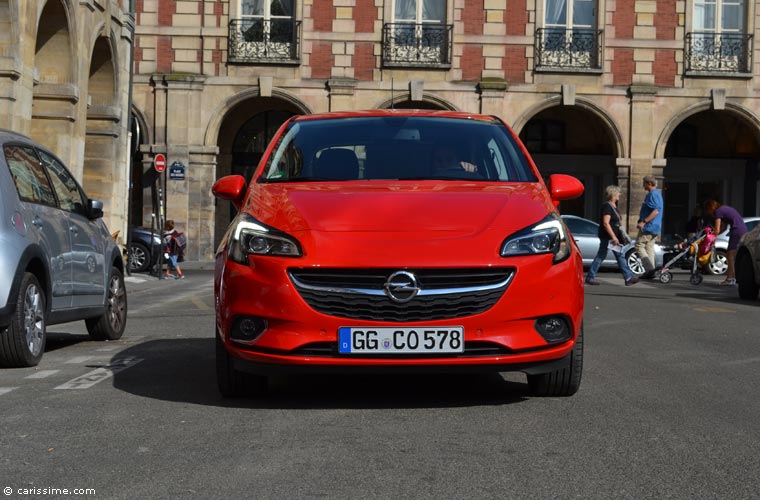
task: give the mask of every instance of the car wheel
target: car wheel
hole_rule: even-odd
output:
[[[218,388],[223,397],[230,398],[245,396],[261,395],[267,392],[268,384],[267,377],[263,376],[244,373],[234,369],[231,359],[218,333],[216,336],[216,360],[217,380]]]
[[[106,306],[104,314],[99,317],[87,319],[86,324],[90,337],[95,340],[117,340],[122,336],[126,326],[127,310],[127,297],[126,290],[122,274],[117,267],[112,267],[108,288],[106,294]]]
[[[713,275],[724,275],[727,271],[728,262],[726,252],[722,250],[715,250],[712,255],[709,262],[706,267],[708,272]]]
[[[146,246],[140,243],[134,242],[130,244],[129,258],[130,264],[130,270],[133,272],[145,272],[150,266],[150,255]]]
[[[582,325],[575,343],[567,366],[549,373],[527,376],[530,391],[533,396],[558,396],[562,397],[571,396],[576,393],[579,388],[581,380],[583,360],[583,327]]]
[[[16,298],[15,311],[11,319],[11,323],[5,331],[0,333],[0,367],[27,367],[36,366],[42,358],[46,341],[46,303],[45,294],[36,277],[30,273],[25,273],[22,279],[18,297]]]
[[[751,259],[748,253],[741,253],[736,260],[736,276],[738,292],[739,297],[744,300],[753,300],[757,299],[760,288],[757,283],[754,270]]]
[[[643,263],[641,259],[634,249],[630,249],[626,255],[626,261],[631,271],[635,276],[639,277],[644,274],[645,270]]]

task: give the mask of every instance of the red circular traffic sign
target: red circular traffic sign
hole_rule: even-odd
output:
[[[161,173],[165,170],[166,166],[166,158],[164,154],[155,154],[154,161],[154,167],[157,172]]]

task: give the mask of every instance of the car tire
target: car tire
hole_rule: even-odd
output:
[[[117,268],[113,266],[110,276],[106,293],[106,297],[105,312],[99,317],[86,319],[86,326],[90,337],[94,340],[118,340],[123,334],[126,326],[127,312],[127,295],[123,277],[121,271]]]
[[[224,398],[234,398],[244,396],[253,396],[262,395],[267,392],[268,384],[267,376],[256,375],[245,373],[234,369],[231,359],[219,335],[217,333],[215,346],[216,356],[217,383],[219,391]]]
[[[130,269],[131,272],[144,272],[148,270],[151,264],[150,260],[151,260],[149,251],[147,247],[141,243],[133,242],[130,245],[129,255]]]
[[[43,355],[46,341],[46,301],[45,292],[36,277],[30,273],[25,273],[22,278],[18,296],[16,298],[15,312],[11,318],[11,322],[5,331],[0,332],[0,367],[27,367],[36,366],[40,361]]]
[[[630,249],[626,254],[626,262],[628,266],[631,271],[636,277],[640,277],[644,274],[645,270],[643,262],[639,256],[634,249]]]
[[[571,396],[576,393],[580,386],[583,362],[583,326],[581,326],[579,333],[571,353],[569,361],[566,367],[547,373],[527,376],[530,393],[534,396],[547,397],[564,397]]]
[[[736,278],[739,298],[745,300],[756,300],[760,291],[760,286],[757,285],[755,274],[750,255],[746,252],[738,255],[736,259]]]
[[[705,267],[708,273],[712,275],[722,275],[726,273],[728,264],[727,255],[724,250],[715,250],[712,255],[709,263]]]

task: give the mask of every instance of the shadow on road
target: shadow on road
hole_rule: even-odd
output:
[[[506,380],[498,374],[416,375],[337,375],[279,376],[271,378],[269,394],[264,397],[226,399],[221,397],[216,386],[214,339],[178,339],[149,341],[131,347],[121,352],[110,361],[113,366],[126,358],[135,358],[143,360],[128,369],[114,373],[114,387],[129,393],[144,397],[162,400],[211,406],[248,408],[305,409],[321,408],[332,409],[361,409],[455,407],[514,404],[528,399],[527,384]]]
[[[75,345],[80,343],[93,341],[88,334],[74,334],[61,332],[47,331],[46,335],[45,352],[50,352]]]

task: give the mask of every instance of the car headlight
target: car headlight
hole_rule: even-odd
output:
[[[570,254],[570,246],[568,240],[568,231],[558,214],[552,213],[535,225],[526,228],[508,237],[502,245],[500,253],[502,257],[553,253],[553,263],[558,263],[566,259]]]
[[[241,215],[235,221],[229,248],[229,257],[239,263],[247,264],[247,256],[251,254],[260,255],[295,257],[301,257],[302,253],[299,243],[292,237],[283,232],[265,225],[246,215]]]

